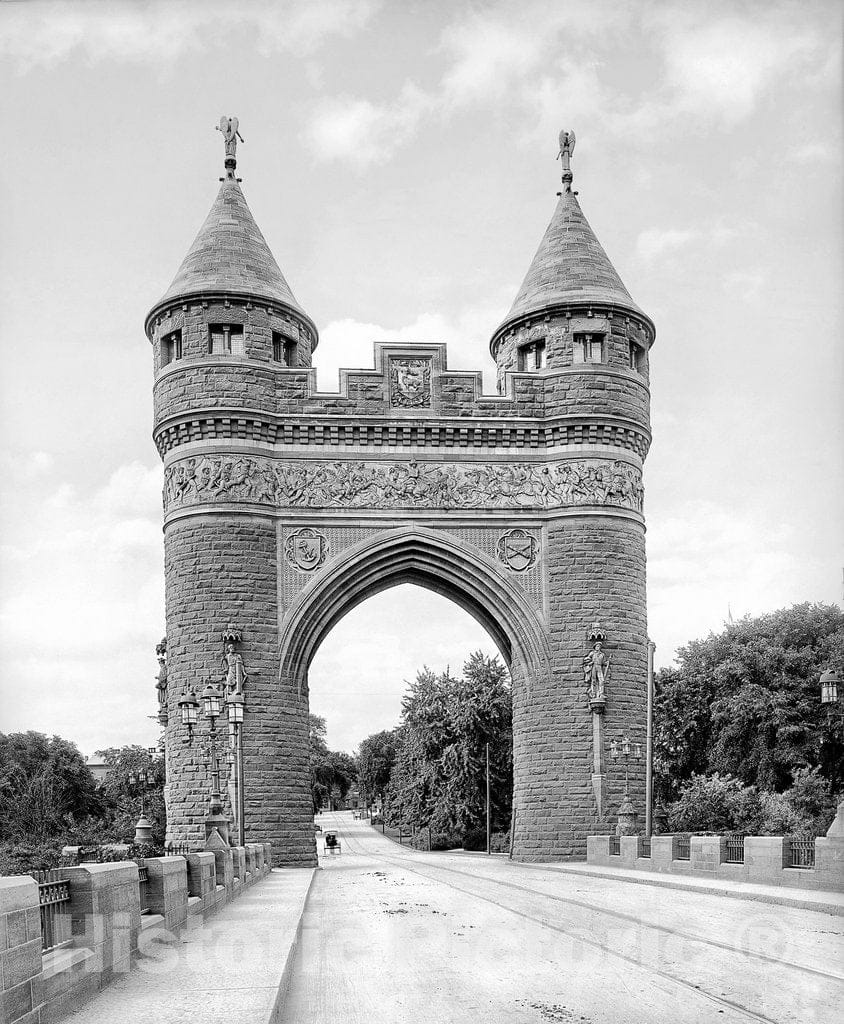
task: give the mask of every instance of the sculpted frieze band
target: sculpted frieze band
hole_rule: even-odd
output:
[[[642,512],[643,491],[640,471],[626,462],[592,459],[538,465],[514,463],[500,464],[326,462],[279,461],[264,457],[229,455],[189,457],[166,467],[163,498],[166,512],[193,505],[239,501],[281,508],[442,508],[467,509],[558,508],[581,505],[615,506]]]

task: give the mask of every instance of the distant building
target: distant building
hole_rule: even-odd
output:
[[[95,755],[86,757],[86,764],[90,770],[94,778],[95,782],[99,785],[104,783],[110,772],[109,766],[102,758]]]

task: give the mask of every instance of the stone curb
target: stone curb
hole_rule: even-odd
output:
[[[288,993],[295,955],[297,951],[301,935],[303,918],[308,905],[313,887],[319,868],[311,868],[311,879],[300,908],[299,917],[294,935],[282,971],[275,1002],[267,1024],[277,1024],[281,1021]]]

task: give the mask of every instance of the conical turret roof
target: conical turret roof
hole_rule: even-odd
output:
[[[212,293],[221,293],[271,301],[292,310],[312,323],[294,296],[253,217],[237,180],[228,175],[223,181],[216,199],[200,230],[166,293],[155,305],[151,313],[174,300]]]
[[[649,320],[632,298],[593,232],[574,193],[567,189],[561,193],[555,211],[523,282],[507,316],[496,331],[495,336],[512,323],[528,314],[538,314],[560,306],[595,303],[607,304],[625,309]]]

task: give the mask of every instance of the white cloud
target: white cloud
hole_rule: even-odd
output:
[[[424,114],[431,108],[432,98],[408,80],[404,85],[397,99],[390,104],[378,105],[364,99],[343,96],[325,100],[317,107],[307,131],[307,136],[315,155],[326,160],[343,160],[360,169],[388,158],[411,138]]]
[[[637,239],[636,248],[637,254],[644,259],[652,260],[685,247],[700,237],[696,230],[668,228],[670,229],[651,228],[641,232]]]
[[[68,484],[40,477],[41,499],[26,505],[27,515],[8,502],[3,509],[4,546],[0,549],[0,577],[3,581],[0,609],[0,641],[6,654],[6,667],[0,685],[4,730],[32,728],[62,734],[89,750],[112,742],[153,741],[158,730],[143,718],[155,709],[152,682],[155,670],[153,647],[164,627],[161,515],[161,467],[134,463],[117,468],[93,493],[83,494]]]
[[[734,617],[746,614],[759,614],[800,599],[797,593],[802,575],[792,528],[749,511],[733,509],[712,501],[683,503],[670,517],[650,517],[648,539],[649,630],[660,650],[660,664],[670,663],[676,647],[720,629],[727,617],[728,604]]]
[[[419,314],[414,322],[400,328],[386,328],[379,325],[347,319],[332,322],[321,331],[320,342],[314,358],[320,390],[337,390],[339,368],[360,369],[373,367],[373,346],[376,341],[391,344],[445,343],[448,347],[449,369],[483,370],[484,392],[495,393],[495,368],[490,357],[482,358],[488,340],[500,316],[500,309],[472,308],[465,310],[454,320],[432,313]]]
[[[676,10],[658,16],[664,27],[662,46],[665,63],[667,88],[673,95],[672,104],[678,112],[721,119],[728,125],[736,124],[750,115],[765,92],[773,85],[811,65],[822,45],[817,34],[803,27],[800,17],[789,17],[787,12],[774,8],[770,14],[761,12],[749,17],[730,16],[712,19],[711,14],[694,18],[678,16]]]
[[[724,284],[728,289],[737,293],[746,300],[752,301],[758,298],[768,279],[768,274],[764,269],[752,267],[727,273],[724,278]]]
[[[106,4],[93,0],[36,0],[28,3],[2,4],[0,11],[0,54],[14,60],[20,70],[59,63],[78,53],[90,61],[115,60],[168,65],[187,52],[197,52],[214,45],[230,47],[238,31],[251,33],[251,44],[260,54],[283,52],[309,53],[329,36],[349,36],[364,25],[378,7],[376,0],[276,0],[241,0],[237,5],[221,0],[205,0],[201,4],[156,0],[142,4],[113,0]]]

